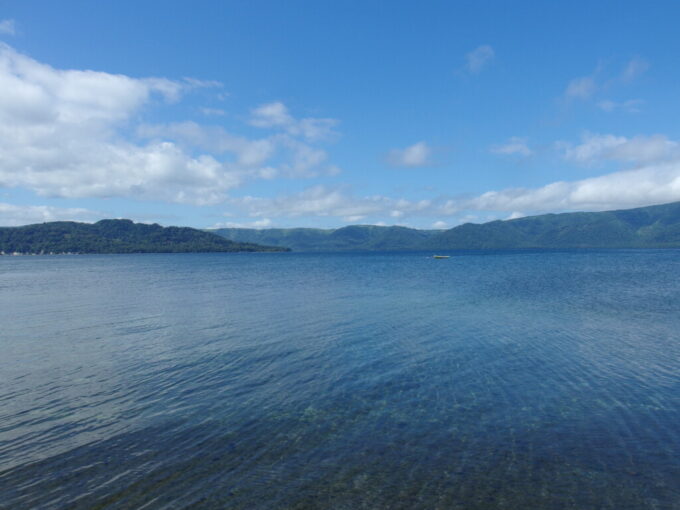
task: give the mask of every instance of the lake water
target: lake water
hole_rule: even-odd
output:
[[[320,254],[223,254],[0,257],[0,509],[28,508],[431,509],[680,509],[680,250],[456,253],[448,260],[435,260],[422,253]]]

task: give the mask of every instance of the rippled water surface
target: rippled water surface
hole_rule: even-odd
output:
[[[15,508],[458,509],[680,509],[680,250],[594,252],[454,253],[450,259],[436,261],[423,254],[236,254],[0,257],[0,508]]]

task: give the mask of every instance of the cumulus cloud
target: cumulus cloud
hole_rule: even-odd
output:
[[[432,150],[425,142],[421,141],[403,149],[393,149],[388,155],[388,161],[391,165],[401,167],[409,167],[413,168],[418,167],[428,166],[432,164],[430,160]]]
[[[367,219],[374,223],[397,218],[400,222],[413,217],[430,218],[432,228],[444,228],[467,221],[489,221],[496,218],[515,219],[526,215],[553,212],[588,210],[593,211],[631,208],[680,200],[680,154],[677,143],[661,135],[640,136],[629,138],[610,135],[585,135],[581,144],[569,147],[568,157],[580,163],[605,159],[625,164],[635,164],[636,167],[582,180],[553,182],[537,188],[512,188],[488,192],[475,196],[448,198],[443,196],[430,200],[407,200],[380,195],[357,197],[346,188],[338,187],[315,186],[298,193],[270,198],[248,196],[228,201],[232,206],[246,215],[261,220],[279,217],[295,218],[307,216],[334,217],[347,222],[355,222]],[[451,218],[446,224],[444,218]]]
[[[291,155],[290,162],[282,165],[281,169],[286,175],[294,177],[314,177],[320,174],[320,169],[327,159],[327,153],[323,150],[308,145],[290,137],[282,137],[277,140],[281,145],[289,150]],[[335,167],[326,167],[323,173],[332,174],[337,173]]]
[[[577,145],[565,144],[559,144],[564,150],[564,158],[580,164],[596,164],[605,161],[618,161],[628,163],[650,163],[678,157],[680,153],[680,144],[662,135],[654,135],[648,136],[640,135],[630,138],[608,134],[594,134],[586,133],[582,138],[582,143]]]
[[[336,217],[355,222],[367,217],[384,216],[399,217],[405,214],[423,211],[431,207],[432,203],[428,200],[416,201],[410,201],[403,199],[395,199],[378,195],[363,197],[357,197],[348,192],[345,188],[319,185],[308,188],[298,193],[270,198],[248,196],[232,200],[229,202],[252,217],[298,217],[305,216]]]
[[[188,90],[199,87],[218,87],[220,83],[188,79],[174,81],[162,78],[138,78],[86,70],[59,70],[17,52],[7,45],[0,45],[0,186],[28,188],[44,196],[75,198],[88,197],[127,197],[203,205],[219,203],[225,199],[228,191],[251,179],[271,178],[277,175],[327,173],[332,170],[313,168],[326,160],[326,153],[297,141],[290,133],[280,133],[278,137],[252,140],[230,134],[218,127],[207,127],[192,123],[180,123],[157,126],[141,126],[136,130],[145,142],[141,143],[126,136],[142,113],[142,109],[158,98],[167,103],[178,101]],[[289,129],[308,139],[320,136],[321,124],[312,119],[302,119]],[[278,150],[286,151],[275,168],[268,161]]]
[[[588,179],[554,182],[538,188],[512,188],[488,192],[475,196],[452,198],[442,196],[429,200],[414,201],[380,195],[360,197],[341,187],[314,186],[298,193],[269,198],[251,196],[230,200],[230,204],[247,215],[259,219],[281,217],[295,218],[304,216],[333,217],[353,222],[368,218],[375,222],[388,219],[429,218],[434,222],[443,222],[445,217],[453,218],[446,226],[464,221],[473,221],[480,212],[487,219],[501,218],[512,219],[531,214],[580,210],[604,210],[636,207],[680,200],[680,144],[661,135],[626,137],[607,135],[585,134],[580,144],[563,146],[564,156],[572,161],[587,164],[603,161],[612,161],[636,167]],[[432,223],[432,228],[440,228],[441,223]]]
[[[17,226],[54,221],[92,221],[101,217],[100,213],[80,208],[62,208],[50,206],[30,206],[9,204],[0,202],[0,226]]]
[[[680,161],[673,161],[665,163],[650,165],[637,169],[615,172],[601,176],[572,182],[558,181],[536,189],[509,189],[498,191],[490,191],[471,199],[448,200],[441,207],[442,213],[453,215],[469,210],[498,211],[508,212],[525,211],[533,213],[575,210],[604,210],[644,206],[680,200]]]
[[[655,166],[635,170],[618,172],[603,176],[569,183],[558,182],[526,193],[515,193],[511,191],[498,194],[491,192],[479,198],[480,205],[489,210],[565,210],[570,209],[599,210],[640,206],[674,201],[680,199],[680,169],[677,163]]]
[[[250,139],[230,133],[220,126],[204,126],[191,121],[177,123],[148,125],[141,125],[137,131],[142,138],[161,139],[168,138],[188,147],[196,147],[217,154],[229,154],[233,160],[224,164],[234,176],[238,176],[243,180],[249,178],[273,178],[278,176],[298,178],[306,178],[321,175],[334,175],[338,173],[337,167],[327,164],[328,155],[325,151],[284,133],[276,134],[266,138]],[[276,156],[284,155],[282,160],[277,167],[268,163]]]
[[[234,156],[236,162],[241,167],[256,167],[261,165],[273,156],[276,149],[274,142],[269,139],[250,139],[230,133],[220,126],[205,126],[192,121],[164,124],[142,124],[137,130],[138,135],[143,138],[158,139],[169,139],[189,147],[193,147],[219,154],[229,153]]]
[[[473,74],[477,74],[494,58],[495,54],[493,48],[489,45],[481,45],[466,55],[466,66],[468,71]]]
[[[0,117],[0,186],[25,187],[46,196],[85,197],[133,196],[196,203],[214,202],[224,191],[238,184],[238,180],[210,155],[190,156],[173,143],[160,141],[140,146],[123,139],[119,133],[155,94],[170,101],[177,100],[184,85],[160,78],[136,79],[125,76],[92,71],[58,70],[21,54],[3,44],[0,48]]]
[[[440,197],[430,200],[407,200],[380,195],[363,197],[352,194],[347,188],[337,187],[315,186],[298,193],[270,198],[248,196],[230,200],[229,204],[246,215],[261,220],[279,217],[296,218],[307,216],[315,217],[334,217],[347,222],[357,222],[368,218],[373,223],[397,219],[401,221],[412,217],[430,218],[432,228],[442,228],[468,221],[487,221],[498,218],[512,219],[531,214],[554,212],[588,210],[592,211],[631,208],[680,200],[680,156],[676,155],[659,161],[645,163],[639,167],[581,180],[553,182],[539,188],[512,188],[488,192],[475,196],[452,198]],[[621,161],[628,161],[624,151],[621,156]],[[443,218],[452,218],[446,225]]]
[[[680,200],[680,143],[661,135],[640,135],[632,137],[586,133],[578,144],[562,144],[563,156],[569,160],[581,164],[611,162],[634,167],[583,180],[553,182],[537,188],[513,188],[491,191],[475,196],[463,196],[452,198],[441,196],[428,200],[409,200],[380,195],[370,196],[357,196],[344,187],[315,186],[298,193],[270,198],[248,196],[228,201],[232,206],[246,215],[261,220],[279,217],[295,218],[307,216],[334,217],[347,222],[355,222],[367,219],[374,223],[397,219],[401,222],[414,217],[427,218],[433,228],[444,228],[467,221],[487,221],[498,218],[513,219],[532,214],[585,210],[593,211],[630,208]]]
[[[528,147],[526,138],[518,137],[511,137],[505,144],[495,145],[490,148],[492,153],[506,155],[518,155],[527,157],[533,154],[533,151]]]
[[[11,19],[4,19],[0,21],[0,34],[9,35],[16,35],[16,25],[15,20]]]
[[[313,141],[328,139],[334,137],[337,133],[332,129],[337,125],[338,120],[327,118],[308,118],[296,119],[289,112],[287,107],[282,102],[273,102],[259,106],[251,111],[250,124],[256,127],[282,130],[293,136],[301,136],[306,139]]]
[[[286,106],[280,102],[274,102],[272,103],[264,104],[252,110],[250,123],[255,126],[264,128],[279,127],[284,127],[295,123],[293,117],[289,114]]]

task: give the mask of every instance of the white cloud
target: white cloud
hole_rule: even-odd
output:
[[[436,229],[444,229],[448,228],[448,224],[444,221],[438,220],[440,221],[435,221],[431,226],[431,228]]]
[[[233,164],[227,164],[233,174],[244,179],[248,177],[271,178],[278,176],[297,178],[307,178],[322,175],[336,175],[340,169],[326,163],[328,158],[326,151],[310,145],[284,133],[260,139],[250,139],[229,133],[220,126],[203,126],[191,121],[159,125],[141,125],[137,133],[144,138],[170,139],[191,147],[197,147],[218,154],[230,154],[234,159]],[[276,167],[270,160],[284,152],[283,161]]]
[[[186,77],[182,80],[191,88],[220,88],[224,86],[223,83],[216,80],[202,80],[190,77]]]
[[[275,102],[262,105],[252,110],[250,123],[255,126],[264,128],[279,127],[284,127],[294,123],[294,119],[290,115],[286,106],[280,102]]]
[[[604,100],[597,103],[597,106],[602,110],[608,113],[619,111],[627,113],[639,113],[644,102],[643,100],[639,99],[633,99],[624,101],[620,102],[616,102],[611,100]]]
[[[246,174],[248,170],[262,165],[273,156],[276,150],[276,142],[271,139],[250,139],[229,133],[220,126],[203,126],[191,121],[166,124],[142,125],[136,130],[141,137],[161,140],[168,138],[177,142],[218,154],[230,153],[235,157],[235,161],[240,168],[240,173]],[[239,171],[239,169],[231,167],[233,171]]]
[[[654,135],[648,136],[640,135],[630,138],[608,134],[604,135],[596,134],[584,134],[581,144],[574,146],[562,143],[561,146],[564,150],[564,158],[582,164],[596,164],[605,161],[617,161],[631,163],[651,163],[678,157],[680,150],[680,144],[662,135]]]
[[[557,142],[557,149],[563,149],[563,155],[565,159],[582,164],[590,164],[602,161],[602,155],[613,148],[626,142],[626,138],[609,134],[607,135],[595,135],[587,133],[582,136],[582,143],[575,146],[566,142]]]
[[[0,20],[0,34],[9,35],[16,35],[16,25],[15,20],[11,19]]]
[[[430,160],[431,153],[431,149],[425,142],[421,141],[403,149],[393,149],[388,155],[388,161],[392,166],[407,167],[419,167],[428,166],[432,164]]]
[[[272,220],[268,218],[264,218],[250,222],[240,223],[242,222],[229,222],[219,223],[215,224],[212,228],[242,228],[259,229],[272,228]]]
[[[570,81],[566,89],[565,94],[566,98],[580,99],[584,100],[589,98],[593,95],[597,88],[597,85],[593,77],[587,76],[585,77],[575,78]]]
[[[680,160],[665,163],[649,165],[638,169],[616,172],[593,178],[570,182],[560,181],[535,189],[508,189],[500,191],[490,191],[472,199],[449,200],[442,205],[442,214],[454,215],[466,210],[497,211],[513,212],[518,211],[528,211],[535,213],[574,210],[605,210],[636,207],[676,201],[680,200]]]
[[[489,62],[495,57],[495,53],[492,47],[488,45],[481,45],[474,50],[466,54],[467,68],[470,73],[475,74],[479,73],[485,66]]]
[[[527,157],[533,154],[533,151],[528,146],[525,138],[516,137],[512,137],[504,144],[492,146],[490,150],[493,153],[507,155],[518,155]]]
[[[149,140],[145,143],[131,140],[125,135],[138,120],[143,108],[159,97],[167,102],[177,102],[185,92],[197,87],[218,87],[219,83],[188,79],[178,82],[162,78],[137,78],[87,70],[60,70],[36,61],[0,42],[0,186],[26,188],[45,196],[76,198],[85,197],[126,197],[202,205],[218,203],[225,200],[227,192],[250,179],[268,179],[280,175],[313,175],[338,171],[326,163],[326,153],[296,140],[291,134],[283,133],[268,138],[252,140],[225,132],[222,128],[186,123],[138,127],[138,133]],[[324,119],[303,119],[295,122],[288,130],[308,139],[321,137]],[[282,150],[278,166],[271,165],[268,160]]]
[[[252,217],[299,217],[303,216],[336,217],[355,222],[367,217],[385,216],[398,217],[411,213],[427,210],[432,206],[432,202],[427,200],[411,201],[380,196],[356,197],[349,193],[343,188],[333,188],[321,185],[308,188],[298,193],[271,198],[254,197],[249,196],[232,200],[229,202]]]
[[[0,168],[0,186],[29,188],[44,196],[78,197],[130,196],[196,203],[215,202],[221,198],[224,191],[237,185],[240,180],[210,155],[190,156],[173,143],[160,141],[140,146],[124,140],[119,134],[155,93],[171,101],[178,99],[183,86],[169,80],[156,78],[140,79],[94,71],[58,70],[18,53],[8,46],[2,44],[0,51],[0,145],[2,164]]]
[[[308,215],[345,217],[354,216],[363,216],[383,210],[384,206],[381,199],[367,200],[357,200],[348,196],[340,189],[330,189],[323,186],[314,186],[294,195],[282,196],[270,199],[265,198],[245,197],[231,202],[247,209],[251,216],[282,216],[295,217]]]
[[[327,118],[311,118],[295,119],[289,112],[287,107],[282,102],[273,102],[256,107],[251,112],[250,124],[257,127],[274,129],[278,128],[293,136],[301,136],[311,141],[315,141],[333,138],[337,134],[333,129],[337,124],[338,120]]]
[[[92,221],[101,217],[100,213],[80,208],[61,208],[50,206],[22,206],[5,203],[0,203],[0,226],[17,226],[54,221]]]
[[[627,83],[632,81],[642,74],[648,70],[650,66],[647,61],[639,57],[635,57],[628,62],[621,75],[621,80]]]
[[[172,103],[179,101],[183,93],[191,89],[192,87],[188,85],[163,78],[144,78],[146,79],[137,80],[148,86],[150,91],[154,91],[162,94],[167,102]],[[98,73],[97,74],[103,75],[107,73]]]
[[[505,212],[510,214],[506,219],[518,218],[528,214],[582,210],[591,211],[632,208],[680,200],[680,143],[661,135],[625,137],[608,134],[585,134],[580,144],[560,144],[566,159],[582,164],[592,164],[609,161],[636,166],[631,168],[596,177],[574,181],[557,181],[535,189],[518,188],[487,192],[472,198],[448,199],[436,206],[440,215],[458,216],[467,211]]]
[[[277,139],[278,142],[289,150],[291,154],[291,159],[289,163],[282,165],[282,170],[287,176],[296,177],[314,177],[322,173],[335,174],[335,167],[322,169],[322,165],[327,161],[327,153],[323,150],[312,147],[304,143],[287,136],[284,136]]]
[[[680,200],[680,154],[674,151],[668,152],[655,146],[666,147],[671,142],[664,137],[638,137],[630,138],[599,135],[591,141],[597,150],[580,152],[578,157],[591,158],[603,147],[615,151],[608,156],[623,162],[635,162],[642,166],[582,180],[554,182],[538,188],[515,188],[487,192],[477,196],[447,199],[443,197],[432,200],[415,201],[384,196],[355,196],[345,188],[315,186],[298,193],[269,198],[247,196],[229,201],[234,208],[251,217],[266,219],[278,217],[335,217],[349,223],[368,219],[373,222],[398,219],[402,221],[411,217],[438,218],[431,228],[444,228],[467,221],[488,221],[499,218],[512,219],[538,213],[584,210],[592,211],[630,208]],[[443,226],[443,217],[454,218]]]

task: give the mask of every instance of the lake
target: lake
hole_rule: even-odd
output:
[[[263,254],[187,254],[0,257],[0,508],[424,509],[680,509],[680,250],[453,252],[451,259],[435,260],[425,253]]]

